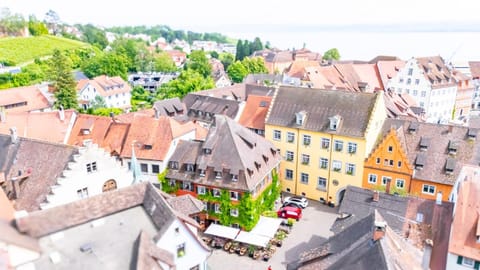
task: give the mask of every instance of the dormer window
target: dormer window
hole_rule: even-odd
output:
[[[448,153],[451,155],[456,155],[458,147],[458,142],[450,140],[448,146]]]
[[[186,171],[189,172],[194,172],[195,171],[194,166],[193,164],[186,164]]]
[[[144,149],[149,150],[150,150],[154,147],[150,144],[145,144],[144,147]]]
[[[476,139],[477,131],[476,129],[468,129],[468,135],[467,133],[468,139],[472,140],[475,140]]]
[[[211,154],[211,149],[209,148],[204,148],[203,151],[204,154]]]
[[[431,139],[426,137],[422,137],[420,143],[420,150],[422,151],[426,151],[428,149]]]
[[[238,180],[238,175],[234,174],[232,174],[231,177],[231,181],[233,182],[237,182]]]
[[[222,172],[220,171],[216,171],[215,174],[215,179],[221,179],[222,177]]]
[[[446,164],[445,167],[445,173],[448,175],[452,175],[454,171],[456,163],[456,160],[453,158],[447,158]]]
[[[339,115],[335,115],[335,116],[329,118],[330,124],[329,122],[329,126],[330,130],[335,131],[337,130],[340,124],[341,118]]]
[[[415,133],[418,129],[419,128],[419,124],[416,122],[412,122],[409,126],[408,131],[411,133]]]
[[[296,124],[301,126],[304,125],[305,120],[306,116],[306,112],[304,111],[300,111],[302,112],[299,112],[295,114],[296,116]]]
[[[174,161],[170,161],[170,168],[173,169],[178,169],[178,162]]]
[[[425,153],[421,153],[419,154],[418,154],[415,160],[415,169],[419,170],[423,169],[426,161],[426,155]]]

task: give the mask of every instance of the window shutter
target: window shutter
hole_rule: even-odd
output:
[[[457,264],[462,264],[463,258],[462,256],[458,256],[457,260]]]
[[[480,266],[480,262],[479,261],[475,261],[474,268],[474,269],[479,270]]]

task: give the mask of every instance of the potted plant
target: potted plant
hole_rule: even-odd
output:
[[[227,241],[229,242],[226,242],[223,248],[225,251],[228,251],[232,245],[232,241]]]
[[[249,245],[248,248],[248,253],[249,257],[253,257],[254,253],[256,250],[254,246],[253,245]]]
[[[244,256],[247,252],[247,248],[248,250],[247,246],[243,245],[241,245],[238,251],[238,253],[240,256]]]

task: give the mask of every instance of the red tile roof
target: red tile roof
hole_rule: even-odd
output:
[[[245,127],[253,129],[265,130],[265,120],[272,98],[271,96],[263,96],[249,95],[241,116],[238,122]]]
[[[64,120],[61,121],[59,111],[41,112],[6,112],[5,122],[0,122],[0,134],[10,134],[10,127],[16,127],[18,136],[57,143],[64,143],[68,136],[69,126],[75,119],[77,115],[74,110],[64,110]]]
[[[478,175],[478,167],[470,166],[466,169],[470,171],[466,177],[467,179],[461,183],[456,204],[452,227],[452,232],[449,247],[449,252],[455,254],[479,261],[480,261],[480,253],[479,244],[476,243],[477,228],[479,225],[479,216],[480,202],[478,199],[480,196],[480,179]]]
[[[27,86],[21,87],[8,89],[0,91],[0,107],[6,107],[6,112],[26,112],[46,109],[51,108],[51,105],[47,99],[42,93],[40,89],[36,86]],[[17,106],[10,108],[7,107],[10,105],[17,104],[19,103],[26,103],[25,105]]]
[[[101,145],[103,142],[109,128],[113,121],[110,117],[103,116],[99,116],[84,114],[79,114],[72,129],[68,142],[69,145],[82,146],[84,140],[90,139],[93,143]]]

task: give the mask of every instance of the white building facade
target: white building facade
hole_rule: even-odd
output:
[[[447,123],[452,118],[457,92],[457,87],[454,79],[450,72],[443,62],[443,60],[439,57],[419,58],[412,58],[406,62],[405,66],[399,70],[397,74],[388,81],[387,87],[400,94],[406,93],[413,97],[419,107],[423,108],[426,116],[427,122],[436,123]]]

